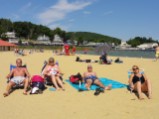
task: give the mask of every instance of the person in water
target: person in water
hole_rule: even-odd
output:
[[[137,65],[134,65],[132,68],[133,73],[130,75],[129,82],[130,87],[131,91],[137,91],[138,95],[140,100],[144,99],[142,95],[142,92],[148,92],[148,98],[151,99],[152,97],[152,93],[150,80],[146,77],[145,73],[140,73],[139,68]]]

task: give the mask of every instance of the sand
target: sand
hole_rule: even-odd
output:
[[[120,58],[125,62],[122,64],[117,64],[113,63],[112,65],[101,65],[97,63],[91,63],[94,69],[97,73],[99,77],[106,77],[120,82],[126,84],[128,83],[128,75],[127,71],[135,64],[144,69],[147,76],[151,81],[152,85],[152,99],[149,100],[144,94],[145,100],[140,101],[135,94],[131,94],[126,88],[118,89],[114,89],[106,92],[98,96],[94,96],[94,91],[79,92],[73,88],[66,82],[65,85],[66,91],[49,91],[50,85],[42,94],[34,95],[23,95],[23,90],[21,89],[16,90],[7,97],[3,98],[3,93],[6,87],[6,76],[9,72],[9,67],[10,63],[15,64],[15,60],[19,57],[23,59],[23,64],[27,64],[28,69],[31,75],[40,74],[41,69],[43,62],[53,55],[51,51],[46,51],[43,53],[34,53],[30,55],[24,56],[15,56],[13,52],[0,52],[0,108],[0,119],[133,119],[137,118],[142,119],[158,119],[159,111],[158,106],[159,108],[159,61],[155,63],[152,59],[130,58],[124,57]],[[71,74],[75,74],[78,72],[83,73],[86,69],[87,63],[83,63],[75,62],[76,56],[53,56],[59,63],[61,69],[64,73],[64,78],[66,81]],[[77,55],[84,59],[92,59],[97,60],[99,56],[89,55]],[[115,59],[117,57],[109,57]]]

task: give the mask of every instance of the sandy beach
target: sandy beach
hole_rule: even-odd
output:
[[[23,64],[27,64],[28,69],[31,75],[40,74],[41,68],[43,66],[43,62],[52,56],[58,61],[61,69],[64,74],[64,80],[68,79],[71,74],[75,74],[78,72],[82,73],[86,71],[87,63],[83,63],[75,62],[76,56],[80,56],[81,59],[89,59],[98,60],[100,56],[90,55],[61,56],[53,56],[52,51],[46,51],[43,53],[35,53],[25,56],[15,56],[13,52],[0,52],[0,115],[0,119],[138,119],[158,119],[159,109],[158,110],[159,104],[159,61],[155,62],[151,59],[135,58],[120,57],[125,62],[121,64],[114,63],[111,65],[101,65],[97,63],[91,63],[95,71],[99,77],[105,77],[126,84],[128,83],[128,70],[135,64],[144,69],[147,76],[151,81],[152,85],[152,99],[148,99],[143,93],[145,99],[141,101],[136,96],[134,93],[132,95],[126,88],[118,89],[114,89],[110,91],[106,91],[98,96],[94,96],[94,91],[79,92],[72,87],[65,81],[65,87],[66,91],[51,91],[48,89],[52,86],[46,86],[48,87],[42,94],[34,95],[23,95],[23,90],[21,89],[16,90],[7,97],[3,98],[3,92],[5,91],[7,83],[6,82],[6,77],[9,72],[9,64],[15,64],[15,60],[18,58],[22,58]],[[116,57],[110,57],[112,60],[116,59]]]

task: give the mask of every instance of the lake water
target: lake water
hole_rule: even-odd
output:
[[[145,58],[155,58],[155,52],[153,51],[148,51],[134,50],[129,51],[131,50],[112,50],[108,52],[109,57],[110,56],[125,57],[133,57],[142,58],[140,57]],[[87,54],[89,54],[96,55],[94,54],[99,55],[101,54],[99,53],[98,53],[95,51],[88,51]],[[82,53],[83,55],[83,52],[79,52],[77,53]]]

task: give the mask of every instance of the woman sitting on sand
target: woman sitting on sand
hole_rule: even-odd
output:
[[[99,57],[100,63],[103,64],[111,64],[112,62],[112,60],[109,60],[107,56],[107,53],[105,53]]]
[[[45,77],[50,77],[52,82],[57,90],[59,90],[61,88],[63,90],[65,90],[62,82],[60,79],[61,72],[60,71],[59,66],[55,64],[55,62],[54,58],[50,57],[52,58],[49,58],[48,63],[44,69],[42,73],[44,76]]]
[[[139,98],[140,100],[145,98],[142,97],[142,92],[148,92],[148,98],[151,99],[151,93],[152,95],[151,89],[151,85],[150,80],[148,80],[145,74],[141,74],[139,70],[139,67],[136,65],[135,64],[132,68],[133,72],[130,77],[129,79],[129,83],[131,91],[136,91],[138,92]]]

